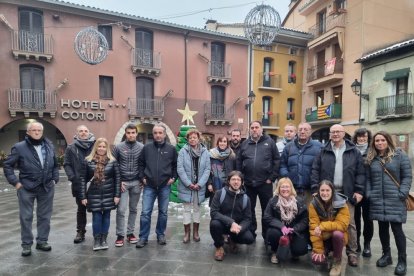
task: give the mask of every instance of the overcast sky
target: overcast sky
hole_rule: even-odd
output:
[[[288,6],[291,0],[266,0],[262,1],[236,0],[152,0],[149,1],[139,0],[65,0],[65,1],[124,13],[154,19],[195,27],[203,28],[207,19],[214,19],[221,23],[243,23],[247,13],[257,5],[263,4],[272,6],[279,12],[282,22],[288,11]]]

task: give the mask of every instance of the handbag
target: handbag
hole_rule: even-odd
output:
[[[409,191],[407,198],[405,199],[407,211],[413,211],[414,209],[414,192]],[[398,182],[385,167],[383,162],[381,160],[380,162],[381,166],[383,167],[384,171],[392,180],[399,189],[400,185]]]
[[[279,244],[276,252],[277,258],[282,261],[286,261],[289,258],[290,254],[290,236],[288,235],[284,236],[281,236],[279,240]]]
[[[94,181],[94,175],[86,184],[86,193],[88,193],[89,188],[92,183],[93,179]]]

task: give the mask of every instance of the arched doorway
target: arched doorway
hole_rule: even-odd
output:
[[[326,127],[319,129],[312,133],[311,138],[312,136],[312,139],[320,141],[323,145],[324,144],[329,141],[330,137],[329,133],[330,129],[330,127]],[[351,140],[351,136],[347,133],[345,133],[345,139]]]

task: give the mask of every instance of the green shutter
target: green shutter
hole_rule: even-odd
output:
[[[382,79],[385,81],[387,81],[400,78],[408,77],[410,72],[410,68],[405,68],[401,69],[392,71],[386,72],[385,77]]]

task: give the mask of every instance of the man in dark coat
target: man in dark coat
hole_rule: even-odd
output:
[[[365,189],[365,168],[363,162],[362,156],[360,152],[352,142],[345,139],[345,131],[343,126],[336,124],[330,128],[330,140],[322,149],[318,157],[314,161],[312,169],[311,184],[312,192],[316,194],[319,183],[323,180],[329,180],[334,184],[336,191],[346,195],[348,198],[347,204],[350,212],[350,222],[348,230],[349,236],[349,242],[347,247],[348,263],[351,266],[358,266],[357,241],[357,235],[354,217],[355,205],[361,201],[364,195]]]
[[[234,129],[231,131],[231,135],[230,146],[232,150],[233,150],[237,158],[238,153],[240,149],[241,141],[241,131],[238,129]]]
[[[85,158],[91,151],[95,141],[95,137],[94,136],[85,125],[79,125],[76,130],[76,134],[74,137],[74,142],[67,147],[64,158],[64,168],[69,180],[71,182],[72,194],[76,201],[77,206],[77,233],[73,243],[80,243],[85,240],[86,226],[87,221],[86,208],[82,203],[80,197],[81,177],[82,169],[84,168]]]
[[[50,230],[50,221],[53,207],[54,187],[59,179],[58,165],[53,145],[49,140],[43,137],[43,125],[38,122],[30,122],[27,127],[27,135],[24,141],[15,144],[12,148],[10,153],[4,163],[4,173],[9,183],[16,188],[18,197],[21,229],[22,250],[22,256],[27,256],[31,255],[31,247],[34,239],[32,229],[34,202],[36,199],[37,203],[36,215],[37,217],[37,226],[36,249],[44,251],[51,251],[51,246],[47,243]],[[14,169],[16,165],[19,171],[19,176],[15,176]]]

